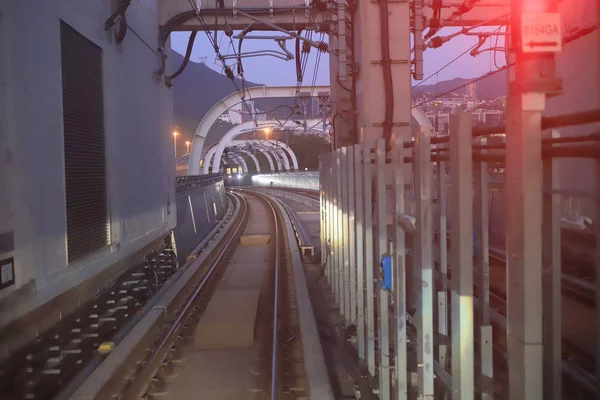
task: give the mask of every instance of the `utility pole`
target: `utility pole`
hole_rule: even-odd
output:
[[[543,375],[544,367],[542,337],[542,189],[543,174],[541,132],[541,118],[547,94],[560,91],[561,82],[555,78],[554,63],[554,53],[561,50],[560,21],[555,0],[511,0],[511,57],[515,63],[514,72],[509,83],[506,156],[506,176],[505,180],[507,232],[507,352],[509,372],[509,399],[514,400],[540,400],[545,399],[543,385]]]

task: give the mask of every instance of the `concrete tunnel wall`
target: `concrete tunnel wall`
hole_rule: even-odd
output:
[[[227,199],[223,182],[222,181],[214,184],[185,191],[176,194],[177,216],[177,225],[174,231],[175,241],[177,248],[177,254],[180,265],[184,264],[187,257],[192,250],[199,244],[224,216],[227,209],[228,200]]]

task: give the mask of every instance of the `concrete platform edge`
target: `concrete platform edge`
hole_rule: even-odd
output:
[[[303,346],[303,354],[310,397],[309,398],[315,400],[334,400],[333,393],[329,379],[315,319],[309,294],[306,278],[304,272],[299,249],[295,239],[294,231],[291,223],[281,204],[277,200],[276,204],[285,222],[286,232],[290,245],[290,251],[299,320],[301,338]]]

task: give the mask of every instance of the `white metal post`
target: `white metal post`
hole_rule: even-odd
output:
[[[379,356],[379,400],[389,400],[391,395],[390,368],[390,363],[389,356],[390,352],[389,333],[389,298],[388,291],[380,287],[378,289],[379,304],[378,313],[378,336],[379,340],[378,344]],[[387,250],[388,239],[387,230],[387,221],[386,188],[387,182],[386,175],[386,143],[385,139],[378,139],[376,146],[376,182],[377,188],[376,192],[377,212],[378,217],[377,226],[377,265],[380,265],[381,261]]]
[[[367,351],[367,364],[369,373],[374,377],[375,375],[375,328],[374,305],[374,265],[373,258],[374,254],[373,249],[373,223],[372,218],[373,214],[372,205],[372,183],[371,150],[374,148],[366,142],[363,147],[364,167],[363,169],[364,201],[364,262],[366,287],[366,323]]]
[[[492,339],[493,333],[490,323],[489,296],[490,283],[489,260],[489,207],[487,162],[482,161],[475,167],[475,184],[476,202],[474,206],[476,238],[478,252],[476,256],[476,263],[479,274],[478,294],[479,302],[479,349],[480,365],[479,382],[483,400],[491,400],[493,396],[493,343]],[[488,141],[484,138],[479,141],[484,146]],[[485,156],[485,151],[480,152]]]
[[[356,303],[357,279],[356,262],[356,244],[355,227],[356,223],[355,216],[355,186],[354,151],[354,147],[351,146],[347,148],[346,156],[347,160],[345,167],[347,171],[347,185],[348,201],[347,205],[348,221],[348,261],[350,277],[349,282],[350,287],[349,294],[350,298],[349,305],[349,319],[351,324],[356,324],[356,314],[357,310]]]
[[[474,398],[473,309],[473,209],[472,132],[471,128],[472,118],[469,113],[458,113],[451,116],[450,125],[450,165],[451,171],[450,202],[451,206],[450,211],[453,215],[453,227],[451,243],[452,293],[452,358],[453,400],[470,400]]]
[[[396,383],[395,400],[406,400],[408,395],[407,359],[406,300],[406,273],[405,256],[406,250],[404,229],[399,226],[399,219],[404,212],[404,158],[405,154],[404,145],[405,140],[411,140],[405,135],[401,135],[394,145],[392,162],[394,202],[393,215],[394,244],[393,248],[394,260],[393,264],[394,272],[394,304],[396,328],[395,353],[396,353],[395,362]]]
[[[364,243],[364,223],[365,219],[364,212],[364,189],[363,164],[362,145],[355,145],[354,148],[355,159],[354,157],[355,195],[355,202],[356,206],[355,217],[356,251],[357,290],[357,327],[358,349],[358,355],[360,360],[366,360],[365,325],[365,266]]]
[[[340,308],[344,317],[345,324],[347,327],[350,323],[350,282],[349,247],[348,204],[349,194],[347,188],[348,179],[347,160],[347,147],[340,148],[340,166],[341,178],[340,183],[341,187],[340,194],[341,194],[342,232],[341,253],[343,258],[342,271],[342,284],[343,296],[342,305]]]
[[[543,332],[544,354],[543,358],[544,372],[544,390],[543,399],[548,400],[560,400],[562,396],[562,289],[560,221],[561,213],[560,195],[547,192],[543,195],[542,238],[542,254],[543,274],[542,278],[543,292]],[[543,160],[543,190],[559,189],[559,177],[552,158]],[[552,131],[552,138],[560,138],[559,131]]]
[[[420,376],[419,383],[420,399],[433,399],[434,393],[434,379],[433,312],[433,260],[432,243],[433,239],[432,202],[432,181],[433,175],[431,159],[430,137],[431,131],[427,128],[420,128],[415,141],[415,156],[414,165],[416,177],[416,224],[418,247],[419,270],[417,274],[420,282],[418,286],[420,308],[418,328],[418,360]]]

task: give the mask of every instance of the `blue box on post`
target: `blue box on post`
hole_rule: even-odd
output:
[[[392,279],[393,281],[392,272],[392,257],[386,254],[382,256],[381,262],[382,278],[380,285],[381,288],[385,290],[392,290]]]

